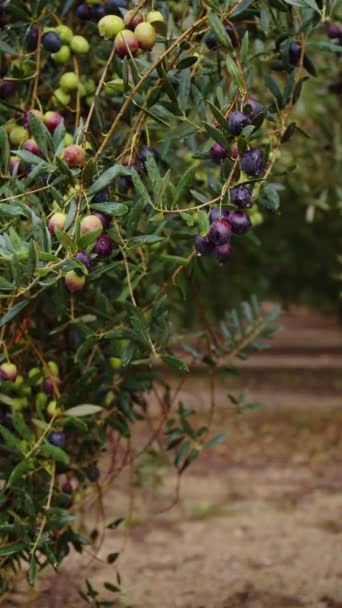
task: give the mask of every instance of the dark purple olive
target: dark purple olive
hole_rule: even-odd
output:
[[[100,4],[96,5],[91,7],[91,18],[97,22],[98,21],[103,17],[106,15],[106,9],[104,5]]]
[[[77,7],[76,12],[77,17],[82,20],[87,20],[91,19],[91,7],[85,3],[82,3]]]
[[[63,448],[65,444],[66,438],[65,433],[60,431],[54,431],[49,434],[48,439],[48,440],[50,444],[60,448]]]
[[[230,212],[229,219],[233,233],[241,235],[248,231],[252,225],[250,218],[247,213],[241,210],[238,210]]]
[[[211,254],[212,253],[214,249],[214,245],[210,242],[207,236],[197,235],[195,238],[195,248],[198,255],[202,255],[206,256]]]
[[[245,112],[249,117],[252,122],[256,116],[262,112],[263,112],[263,107],[258,101],[253,98],[248,98],[247,103],[244,109]]]
[[[91,257],[87,252],[83,251],[80,251],[76,253],[74,257],[82,263],[83,263],[85,267],[89,270],[92,262]]]
[[[217,207],[215,207],[210,210],[209,218],[210,224],[211,224],[216,221],[221,219],[227,221],[228,221],[229,213],[230,212],[226,209]]]
[[[250,190],[247,185],[240,185],[233,187],[230,191],[231,202],[241,209],[245,208],[250,206],[251,202],[251,194]]]
[[[258,176],[261,174],[264,167],[264,159],[263,152],[259,149],[255,148],[247,151],[243,154],[241,161],[241,168],[249,177],[253,177]]]
[[[95,464],[87,469],[87,476],[90,481],[95,483],[96,482],[99,480],[100,476],[100,472],[97,466]]]
[[[208,237],[211,242],[214,246],[222,245],[228,241],[231,235],[232,230],[230,225],[227,221],[223,220],[217,220],[212,223],[209,230]]]
[[[101,203],[106,202],[109,198],[109,194],[108,190],[103,190],[94,195],[93,202],[97,203]]]
[[[26,39],[26,47],[29,52],[32,52],[36,50],[38,45],[38,30],[36,27],[32,26],[28,31]]]
[[[114,245],[113,242],[107,234],[102,234],[97,238],[95,246],[93,251],[98,255],[101,257],[106,257],[112,253]]]
[[[326,29],[328,37],[332,39],[338,39],[342,38],[342,24],[335,22],[328,24]]]
[[[74,493],[73,492],[73,487],[70,481],[67,481],[63,483],[62,488],[61,488],[63,493],[70,494]]]
[[[147,146],[144,146],[140,149],[139,154],[139,158],[144,165],[144,167],[146,163],[148,158],[148,155],[151,154],[156,162],[160,161],[160,156],[158,152],[158,151],[151,147]]]
[[[291,41],[289,48],[289,61],[292,66],[297,66],[299,62],[301,53],[301,49],[299,45],[295,42]]]
[[[16,89],[16,86],[14,82],[2,80],[0,82],[0,99],[7,99],[5,98],[12,96]]]
[[[232,253],[232,245],[229,243],[227,243],[222,245],[215,247],[214,255],[215,255],[219,262],[223,263],[227,262],[230,257]]]
[[[51,53],[55,53],[59,51],[62,45],[62,42],[59,36],[56,32],[50,31],[49,31],[42,36],[42,44],[43,46],[47,51]]]
[[[235,31],[228,25],[225,26],[226,33],[227,33],[234,48],[239,46],[241,39],[242,33],[240,28],[238,27],[235,28]],[[207,46],[210,50],[214,50],[218,48],[222,44],[218,40],[215,33],[212,32],[206,37],[205,42]]]
[[[230,133],[236,136],[240,135],[243,129],[250,124],[251,120],[250,121],[250,116],[240,111],[236,111],[229,115],[228,120],[228,126]]]
[[[107,1],[106,10],[107,14],[113,14],[121,16],[120,8],[121,9],[127,9],[127,0],[109,0]]]

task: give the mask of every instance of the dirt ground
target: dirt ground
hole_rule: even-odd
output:
[[[268,368],[249,370],[232,384],[235,392],[248,381],[252,399],[263,399],[265,407],[242,416],[233,413],[226,395],[233,387],[217,384],[217,408],[212,434],[228,432],[227,441],[203,453],[183,477],[176,505],[176,477],[163,463],[144,462],[144,475],[137,478],[139,487],[127,497],[127,478],[123,477],[105,494],[102,514],[89,511],[93,529],[104,516],[106,523],[129,514],[129,527],[108,531],[95,560],[91,556],[94,549],[88,549],[83,556],[71,554],[58,575],[43,577],[38,591],[25,599],[31,608],[81,608],[87,605],[78,594],[78,586],[87,576],[104,600],[118,597],[104,590],[104,581],[116,585],[119,570],[122,590],[117,606],[129,608],[342,608],[342,376],[339,369],[327,366],[322,370],[317,359],[303,369],[278,369],[275,362]],[[198,425],[206,421],[208,396],[202,375],[198,374],[184,387],[181,397],[199,405]],[[121,551],[120,559],[111,565],[106,562],[108,554]],[[14,605],[7,602],[1,608],[10,608]]]
[[[299,413],[285,409],[281,412],[255,413],[228,422],[225,416],[216,418],[216,429],[230,432],[231,440],[204,454],[183,478],[178,504],[169,509],[174,500],[175,478],[168,472],[162,485],[158,485],[158,471],[153,470],[144,487],[135,492],[130,519],[130,528],[124,532],[109,531],[96,560],[92,560],[88,551],[83,558],[72,555],[56,577],[43,579],[40,595],[28,604],[32,608],[80,608],[86,605],[77,594],[77,587],[86,575],[95,588],[103,591],[104,581],[116,584],[116,567],[121,572],[123,592],[120,606],[144,608],[289,608],[300,606],[315,608],[342,608],[342,562],[341,553],[342,531],[342,413],[334,408],[327,411],[306,411]],[[104,503],[107,522],[126,514],[128,509],[125,481],[121,480],[120,484],[106,495]],[[106,564],[107,554],[123,550],[120,559],[112,566]]]

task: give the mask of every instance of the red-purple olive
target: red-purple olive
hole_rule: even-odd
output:
[[[124,29],[118,34],[115,40],[115,46],[117,54],[122,58],[126,56],[132,55],[134,56],[138,51],[140,47],[138,39],[132,31],[128,29]]]
[[[74,144],[66,147],[63,154],[63,158],[67,165],[72,168],[82,167],[85,161],[86,155],[84,148],[81,146]]]
[[[43,119],[46,126],[51,133],[55,132],[54,131],[60,123],[64,120],[62,115],[57,112],[53,111],[49,111],[44,114]]]
[[[45,393],[51,396],[53,396],[59,389],[61,385],[61,381],[59,377],[53,376],[45,378],[43,385],[43,389]]]
[[[135,29],[140,23],[144,21],[144,19],[143,15],[138,13],[135,9],[128,10],[124,17],[124,23],[126,28],[130,30],[135,30]]]
[[[222,145],[218,143],[214,143],[210,149],[210,153],[212,161],[217,164],[221,164],[227,157],[227,151]]]
[[[94,253],[95,253],[101,257],[106,257],[112,253],[113,247],[113,242],[107,234],[101,234],[97,239],[94,248]]]
[[[23,146],[24,150],[31,152],[32,154],[39,155],[40,151],[40,149],[36,141],[32,138],[30,138],[25,142]]]

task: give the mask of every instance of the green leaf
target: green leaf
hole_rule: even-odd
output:
[[[14,154],[17,156],[23,161],[28,164],[35,165],[37,165],[41,163],[41,158],[37,155],[25,150],[14,150]],[[46,169],[49,165],[45,163],[45,164]]]
[[[265,80],[266,86],[267,86],[275,98],[277,102],[279,108],[280,110],[283,106],[283,97],[281,91],[277,82],[271,75],[267,74],[266,73]]]
[[[235,17],[237,15],[242,13],[251,5],[254,0],[243,0],[243,1],[238,3],[238,5],[235,10],[234,8],[231,14]]]
[[[30,586],[34,585],[36,578],[37,566],[37,562],[34,556],[31,557],[30,565],[27,576],[28,581]]]
[[[178,371],[184,372],[188,372],[190,370],[189,369],[186,363],[172,355],[163,355],[162,358],[163,362],[169,367]]]
[[[209,23],[213,30],[217,38],[224,46],[230,50],[232,50],[232,44],[230,38],[225,29],[221,19],[213,12],[209,11],[207,15]]]
[[[210,108],[213,115],[223,129],[224,129],[229,133],[228,123],[227,120],[221,111],[210,101],[208,101],[208,104]]]
[[[60,228],[56,227],[55,230],[55,234],[58,240],[63,246],[67,251],[74,251],[75,249],[75,245],[74,241],[67,233],[60,229]]]
[[[18,465],[14,467],[8,480],[7,485],[10,486],[15,485],[23,476],[29,470],[30,470],[32,465],[30,461],[25,459],[25,460],[21,461]]]
[[[191,66],[197,62],[198,61],[198,57],[194,56],[183,57],[177,64],[176,67],[178,70],[182,70],[187,68]]]
[[[67,453],[63,450],[62,449],[47,442],[41,446],[40,451],[45,457],[50,458],[58,462],[65,463],[63,464],[68,464],[69,462],[69,457]]]
[[[0,424],[0,433],[6,445],[11,448],[17,451],[20,451],[20,440],[4,426]]]
[[[284,143],[288,141],[296,131],[296,124],[297,123],[293,122],[289,124],[281,138],[281,142]]]
[[[83,235],[79,238],[77,245],[78,245],[78,249],[82,249],[80,250],[86,249],[95,242],[97,238],[102,232],[102,230],[97,230],[90,232]]]
[[[104,409],[100,406],[91,404],[83,404],[67,409],[64,413],[65,416],[69,416],[78,417],[93,415],[98,413],[102,411]]]
[[[32,434],[28,426],[27,425],[23,416],[21,413],[14,413],[12,416],[12,423],[14,427],[20,436],[24,439],[30,441],[32,438]]]
[[[115,165],[111,167],[101,174],[96,181],[92,184],[88,190],[88,195],[90,196],[95,194],[105,189],[116,177],[121,176],[130,175],[131,171],[127,168],[119,164],[115,164]]]
[[[124,215],[128,212],[129,208],[126,204],[118,202],[106,202],[104,203],[90,203],[91,208],[103,213],[115,216],[120,216]]]
[[[226,65],[229,73],[233,81],[237,86],[241,92],[245,92],[245,85],[241,74],[233,58],[228,54],[226,57]]]
[[[212,137],[214,140],[225,148],[228,148],[228,144],[227,140],[223,134],[219,130],[208,123],[204,123],[204,126],[206,130],[210,137]]]
[[[9,55],[13,55],[13,56],[18,54],[18,52],[15,48],[11,46],[6,42],[2,40],[0,40],[0,51],[4,53]]]
[[[198,220],[199,230],[201,234],[207,234],[207,233],[209,229],[209,216],[207,212],[203,210],[199,210],[198,213]]]
[[[209,448],[217,445],[227,440],[227,436],[226,432],[225,434],[220,434],[214,437],[209,440],[204,444],[204,448]]]
[[[338,53],[340,54],[342,52],[341,45],[330,42],[322,41],[313,41],[307,43],[306,46],[312,48],[316,48],[322,51],[325,51],[333,53]]]
[[[37,118],[33,113],[30,113],[30,118],[29,120],[32,136],[36,141],[44,157],[48,158],[48,152],[49,148],[53,150],[53,144],[51,135],[47,128],[42,121]]]
[[[29,301],[27,300],[23,300],[21,301],[16,304],[11,308],[1,317],[0,322],[0,327],[4,326],[5,325],[10,321],[16,317],[29,303]]]
[[[143,245],[151,245],[158,242],[165,240],[165,237],[160,236],[155,234],[146,234],[148,235],[143,235],[134,237],[130,239],[129,244],[136,246]]]
[[[0,169],[2,173],[6,172],[9,164],[10,154],[10,148],[9,143],[8,136],[4,127],[0,127]]]
[[[23,543],[11,543],[13,544],[5,545],[0,547],[0,557],[7,556],[22,552],[26,547],[27,546]]]
[[[197,166],[195,165],[191,167],[185,172],[183,176],[180,180],[174,193],[172,203],[175,207],[182,197],[183,197],[184,193],[188,191],[193,182],[194,176],[197,170]]]

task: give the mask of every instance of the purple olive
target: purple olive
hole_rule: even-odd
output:
[[[230,190],[231,202],[241,209],[251,206],[251,194],[250,190],[247,185],[237,185]]]
[[[240,235],[245,233],[249,230],[252,225],[250,218],[246,212],[241,210],[231,211],[229,218],[229,220],[233,232]]]
[[[91,257],[87,252],[83,251],[80,251],[76,253],[74,257],[82,263],[83,263],[85,267],[89,270],[92,262]]]
[[[214,246],[209,240],[207,236],[197,235],[195,238],[195,248],[198,255],[201,255],[205,256],[209,255],[213,252],[214,248]]]
[[[232,245],[229,243],[227,243],[216,247],[214,253],[219,262],[223,263],[227,262],[230,257],[232,253]]]
[[[224,220],[217,220],[212,223],[209,230],[208,237],[212,244],[215,246],[221,245],[227,243],[231,235],[232,231],[230,224]]]
[[[210,210],[209,218],[210,224],[211,224],[216,221],[221,219],[227,221],[228,221],[229,213],[230,212],[226,209],[217,207],[215,207]]]
[[[236,111],[229,115],[228,120],[228,126],[230,133],[236,136],[240,135],[243,129],[251,123],[249,115],[239,111]]]
[[[264,159],[263,152],[259,149],[255,148],[247,151],[243,154],[241,161],[241,169],[248,175],[246,176],[252,177],[259,176],[262,172],[264,165]]]
[[[102,234],[97,238],[95,246],[93,251],[98,255],[101,257],[106,257],[110,255],[112,253],[114,245],[113,242],[107,234]]]

